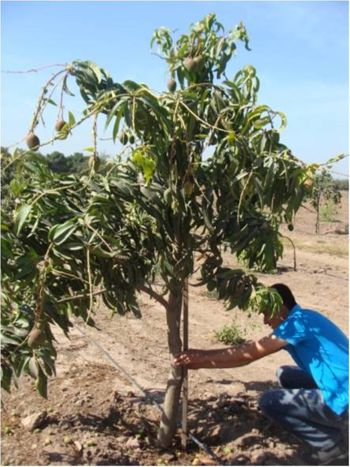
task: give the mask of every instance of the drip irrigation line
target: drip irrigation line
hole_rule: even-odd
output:
[[[348,281],[348,277],[346,277],[330,273],[329,273],[325,271],[323,272],[321,272],[321,274],[343,280]],[[315,274],[317,274],[317,272],[314,272],[305,268],[297,266],[297,270],[294,272],[301,272],[314,275]],[[281,265],[278,265],[278,267],[289,267],[281,263]],[[294,269],[292,266],[291,269]]]
[[[183,449],[186,449],[187,445],[187,437],[188,430],[187,426],[188,414],[188,369],[185,367],[183,367],[182,399],[182,415],[181,426],[182,430],[181,441]],[[188,277],[186,277],[185,284],[183,294],[183,334],[183,351],[188,351],[188,327],[189,305]]]
[[[315,236],[317,235],[321,236],[328,235],[333,233],[335,234],[335,231],[333,230],[326,232],[328,231],[318,234],[313,233],[315,232],[306,232],[308,231],[298,229],[296,232],[297,235],[299,233],[311,236]],[[349,235],[344,233],[343,233],[342,236]],[[338,234],[337,234],[336,235],[340,235]]]
[[[314,230],[312,231],[308,231],[301,229],[298,228],[294,230],[293,234],[302,234],[313,237],[318,238],[323,237],[327,235],[336,235],[341,238],[347,236],[348,234],[345,230],[345,229],[348,224],[347,222],[345,225],[343,230],[340,228],[336,228],[323,231],[316,234]],[[334,222],[340,223],[340,221],[336,221]]]
[[[119,372],[120,372],[139,390],[143,395],[145,397],[151,401],[158,409],[162,411],[161,407],[151,396],[147,395],[143,389],[132,376],[131,376],[119,365],[101,345],[89,336],[82,331],[81,328],[74,324],[74,327],[86,338],[91,341],[94,345],[100,349],[107,358]]]
[[[148,394],[142,388],[133,377],[128,374],[111,356],[101,345],[89,336],[83,332],[81,328],[75,324],[74,326],[82,336],[89,340],[103,353],[116,369],[122,373],[141,393],[144,397],[152,402],[157,408],[160,412],[164,412],[163,411],[162,407]],[[189,430],[186,434],[195,444],[203,450],[219,464],[217,465],[225,465],[225,463],[207,446],[202,442],[195,437]],[[177,422],[177,426],[182,433],[182,429]]]
[[[321,273],[324,274],[326,276],[330,276],[335,278],[340,279],[347,281],[348,281],[348,277],[338,276],[338,275],[326,272]],[[315,274],[315,273],[309,270],[302,268],[298,268],[300,272],[300,270],[309,274]]]

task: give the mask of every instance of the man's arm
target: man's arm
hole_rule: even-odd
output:
[[[191,349],[177,356],[174,361],[174,366],[179,366],[183,365],[190,369],[209,368],[232,368],[246,365],[252,362],[277,351],[286,346],[287,342],[278,338],[272,334],[257,341],[242,344],[238,346],[228,348],[211,350],[201,350]]]

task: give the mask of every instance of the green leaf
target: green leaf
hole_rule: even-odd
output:
[[[44,373],[40,366],[39,367],[38,366],[39,370],[38,376],[36,380],[35,385],[40,395],[46,399],[47,399],[47,377]]]
[[[137,148],[133,153],[132,160],[136,166],[142,169],[146,184],[149,184],[153,176],[155,170],[156,164],[152,157],[148,156],[147,152],[141,148]]]
[[[99,83],[102,81],[103,75],[100,68],[95,64],[96,63],[91,62],[89,64]]]
[[[271,121],[270,117],[264,117],[264,118],[256,120],[253,124],[254,128],[256,129],[260,129],[267,125],[271,123]]]
[[[214,228],[210,221],[208,214],[208,213],[204,207],[203,206],[202,212],[204,223],[207,228],[208,229],[210,233],[212,233],[214,232]]]
[[[283,131],[286,128],[287,124],[287,119],[284,113],[280,112],[275,112],[281,119],[281,124],[279,130],[279,131]]]
[[[19,195],[26,186],[26,183],[15,178],[11,180],[10,185],[10,189],[13,195],[16,197]]]
[[[33,378],[37,378],[39,374],[39,366],[37,361],[35,357],[33,357],[29,360],[27,368],[28,372]]]
[[[118,115],[119,119],[117,120],[119,121],[121,117],[121,113],[125,107],[126,101],[126,99],[124,98],[119,99],[117,102],[109,113],[107,119],[106,118],[105,128],[107,128],[115,115]]]
[[[23,205],[22,205],[18,211],[15,216],[15,230],[17,236],[20,232],[31,211],[32,207],[31,205],[25,204]]]
[[[250,173],[246,171],[242,171],[241,173],[237,175],[235,179],[237,180],[235,181],[239,181],[244,178]]]
[[[70,127],[74,126],[76,122],[74,115],[69,110],[68,115],[68,122]]]
[[[3,334],[1,336],[1,344],[4,345],[18,345],[19,343],[18,341],[14,339]]]
[[[79,242],[66,242],[65,246],[65,250],[76,251],[83,250],[84,248],[84,244]]]
[[[12,259],[14,258],[14,254],[12,250],[12,243],[9,239],[5,238],[2,234],[1,239],[1,257],[7,260]]]
[[[57,106],[57,105],[52,99],[48,99],[47,102],[48,103],[52,105]]]
[[[130,92],[137,91],[139,88],[140,90],[141,85],[131,80],[125,80],[123,84],[127,90],[132,91]]]
[[[62,224],[57,224],[52,227],[49,232],[48,237],[51,242],[53,242],[57,245],[59,245],[65,242],[70,236],[78,227],[78,225],[75,219],[71,219]]]
[[[3,365],[1,367],[1,387],[7,391],[7,392],[11,392],[10,391],[12,376],[13,373],[11,368]]]
[[[324,165],[331,165],[345,158],[347,156],[343,153],[340,154],[335,156],[329,159]]]
[[[67,82],[68,75],[66,75],[63,81],[63,83],[62,90],[67,94],[74,97],[74,94],[68,89]]]

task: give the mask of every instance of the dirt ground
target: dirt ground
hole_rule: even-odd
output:
[[[88,328],[80,321],[68,340],[60,331],[56,332],[58,356],[56,377],[50,380],[48,400],[42,399],[35,391],[30,378],[23,378],[18,389],[3,394],[2,429],[2,465],[297,465],[306,465],[302,458],[307,452],[305,446],[285,431],[267,421],[257,407],[257,399],[264,390],[275,386],[275,372],[279,365],[293,363],[287,353],[282,351],[242,368],[232,369],[191,371],[189,377],[189,428],[192,434],[209,448],[211,454],[200,448],[190,438],[186,452],[180,448],[180,435],[176,436],[173,447],[165,452],[158,449],[155,444],[160,411],[152,401],[162,403],[170,362],[167,351],[166,323],[163,308],[142,294],[141,299],[143,319],[136,319],[130,316],[112,316],[102,307],[95,313],[99,330]],[[296,246],[297,272],[293,268],[293,250],[289,241],[285,240],[285,253],[276,274],[258,274],[263,283],[284,282],[291,287],[301,305],[319,310],[328,316],[348,334],[348,235],[336,233],[336,229],[343,230],[348,222],[348,204],[347,193],[343,193],[342,205],[336,216],[337,222],[321,225],[321,235],[314,235],[314,215],[305,209],[301,210],[296,219],[294,232],[289,232],[284,225],[281,232],[290,237]],[[215,338],[215,332],[234,321],[247,339],[261,337],[271,331],[263,325],[261,316],[244,313],[238,310],[228,311],[203,288],[190,287],[190,304],[189,341],[192,348],[211,348],[224,346]],[[31,431],[26,424],[29,416],[40,414]],[[228,253],[225,258],[228,265],[235,263]],[[142,388],[146,396],[137,387]]]

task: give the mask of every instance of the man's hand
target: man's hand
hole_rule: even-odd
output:
[[[257,341],[253,342],[249,342],[229,348],[208,350],[190,349],[176,356],[173,363],[174,367],[184,366],[189,369],[210,368],[233,368],[249,364],[265,356],[275,352],[286,346],[287,342],[278,338],[272,334]]]
[[[207,351],[203,350],[194,349],[190,349],[176,356],[173,362],[174,367],[184,366],[189,369],[197,369],[201,368],[205,361],[205,358]]]

